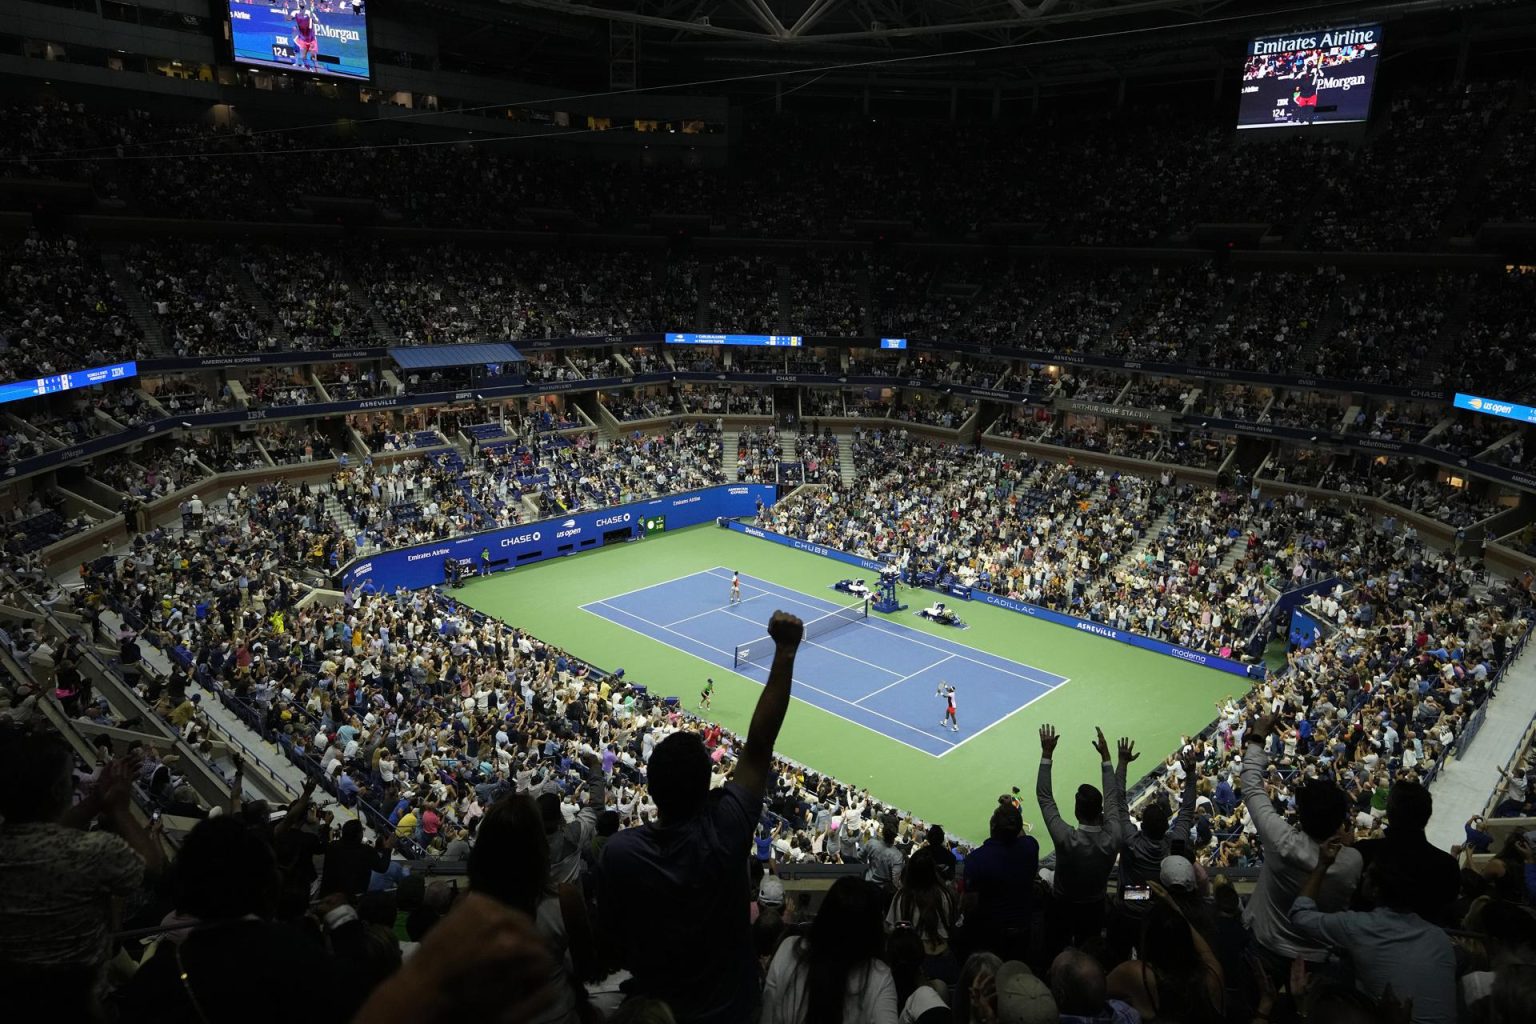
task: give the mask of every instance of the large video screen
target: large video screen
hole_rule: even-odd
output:
[[[367,80],[370,76],[365,0],[227,0],[234,60],[240,64],[307,72],[335,78]]]
[[[1242,129],[1294,128],[1366,122],[1380,55],[1381,26],[1377,25],[1287,36],[1267,36],[1251,41],[1242,80],[1237,128]]]

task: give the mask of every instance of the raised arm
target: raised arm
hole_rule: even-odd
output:
[[[801,619],[777,610],[769,621],[767,629],[776,646],[774,658],[765,687],[757,702],[749,728],[746,744],[731,778],[761,801],[771,769],[772,752],[787,711],[791,691],[794,662],[804,629]]]
[[[1106,795],[1107,823],[1113,830],[1112,834],[1117,845],[1122,844],[1130,838],[1130,821],[1127,792],[1127,778],[1129,765],[1141,756],[1134,750],[1134,741],[1126,737],[1119,739],[1116,765],[1112,774],[1108,771],[1109,767],[1107,742],[1103,743],[1100,753],[1108,791]],[[1098,738],[1103,739],[1101,731]]]
[[[1242,798],[1259,836],[1265,854],[1277,856],[1309,869],[1316,865],[1316,852],[1312,842],[1289,827],[1281,813],[1274,806],[1264,786],[1262,775],[1269,759],[1263,745],[1273,726],[1273,717],[1266,715],[1256,721],[1248,733],[1246,750],[1239,775],[1242,785]]]
[[[1071,830],[1062,819],[1054,799],[1052,789],[1052,756],[1060,738],[1052,725],[1041,725],[1039,733],[1042,753],[1037,776],[1036,796],[1049,834],[1058,848],[1064,843]]]
[[[1180,762],[1185,770],[1185,783],[1182,791],[1177,815],[1168,835],[1188,837],[1191,832],[1195,816],[1197,796],[1196,773],[1197,761],[1193,751],[1185,751],[1180,756]]]

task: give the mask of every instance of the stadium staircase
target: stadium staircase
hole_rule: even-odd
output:
[[[250,274],[236,254],[230,254],[225,257],[225,268],[239,287],[246,304],[256,311],[259,320],[279,343],[280,347],[286,350],[294,348],[293,340],[255,280]]]
[[[724,479],[729,482],[734,482],[737,478],[737,454],[740,435],[740,430],[727,427],[722,432],[722,463],[721,468]]]
[[[874,315],[874,303],[872,297],[872,284],[868,264],[862,262],[855,271],[856,291],[859,306],[860,320],[864,337],[877,337],[877,328]]]
[[[367,292],[344,265],[336,264],[335,270],[340,280],[346,284],[350,293],[349,297],[365,309],[374,338],[386,344],[398,344],[400,340],[392,325],[382,314],[373,303]]]
[[[132,319],[141,329],[148,347],[155,355],[166,356],[174,355],[160,320],[149,301],[136,285],[119,253],[104,250],[100,255],[100,262],[117,293],[122,299]]]
[[[697,292],[697,303],[695,312],[696,322],[701,325],[708,325],[713,323],[711,298],[714,267],[712,263],[704,262],[699,268],[695,281]]]
[[[1536,716],[1536,657],[1528,644],[1525,651],[1511,663],[1488,706],[1474,743],[1449,760],[1436,776],[1433,786],[1434,812],[1426,832],[1429,841],[1443,849],[1465,841],[1463,825],[1471,815],[1483,813],[1491,795],[1499,781],[1497,770],[1505,767],[1514,756]]]
[[[840,476],[845,487],[852,487],[856,479],[851,434],[841,434],[837,435],[840,466]]]

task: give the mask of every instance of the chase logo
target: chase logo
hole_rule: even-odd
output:
[[[631,514],[626,512],[620,515],[616,515],[597,519],[594,525],[599,528],[610,525],[630,522]]]
[[[541,539],[541,533],[538,531],[531,532],[501,539],[500,546],[504,548],[516,546],[523,544],[537,541]]]

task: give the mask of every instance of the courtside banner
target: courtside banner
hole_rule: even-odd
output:
[[[758,500],[767,506],[775,501],[775,487],[766,485],[731,484],[704,489],[442,540],[438,542],[388,551],[355,559],[340,572],[341,586],[369,586],[386,593],[400,587],[415,589],[445,582],[444,563],[453,559],[478,571],[483,553],[488,549],[493,573],[573,553],[602,547],[606,535],[624,533],[617,541],[633,536],[643,518],[662,516],[669,531],[718,519],[756,514]]]
[[[881,562],[783,535],[752,525],[747,525],[733,520],[726,524],[729,529],[754,537],[841,562],[877,573],[887,566]]]
[[[1189,649],[1141,635],[989,593],[976,588],[970,588],[969,599],[1116,641],[1212,669],[1251,679],[1248,666],[1230,659]],[[874,571],[884,568],[883,563],[776,533],[759,527],[733,522],[727,524],[731,529],[754,537]]]

